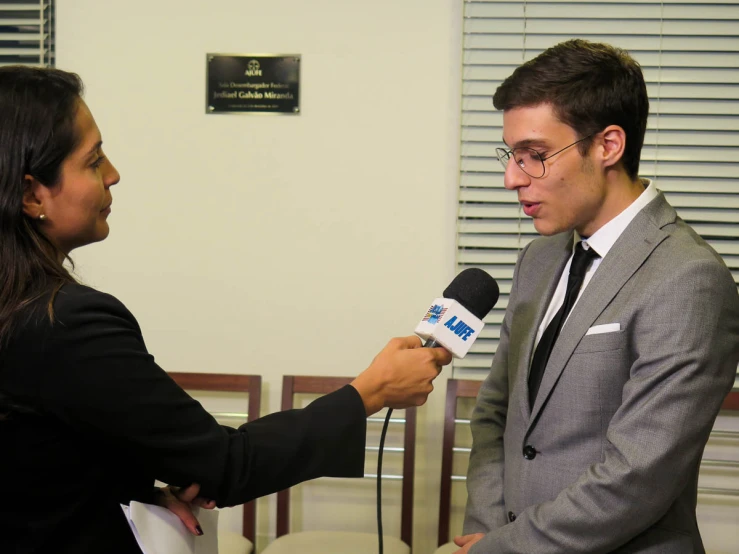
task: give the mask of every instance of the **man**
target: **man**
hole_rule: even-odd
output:
[[[460,553],[704,553],[695,515],[699,461],[720,406],[733,383],[739,359],[739,294],[724,262],[675,212],[652,182],[637,177],[648,113],[648,95],[640,67],[625,51],[576,39],[556,45],[516,70],[496,91],[493,105],[503,111],[503,139],[507,147],[497,152],[505,168],[504,187],[517,192],[519,201],[541,236],[521,251],[492,369],[481,387],[472,419],[473,446],[468,473],[468,501]]]

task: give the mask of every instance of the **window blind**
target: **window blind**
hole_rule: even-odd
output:
[[[555,44],[573,37],[608,43],[628,50],[643,68],[650,99],[650,114],[640,166],[640,176],[653,179],[682,217],[721,255],[739,284],[739,2],[642,1],[540,1],[469,0],[464,3],[461,156],[457,234],[457,271],[473,266],[487,270],[500,284],[501,298],[487,318],[485,330],[465,359],[454,362],[456,378],[483,378],[489,370],[497,345],[518,252],[537,235],[531,220],[520,211],[516,194],[503,188],[503,170],[495,156],[495,148],[502,145],[502,114],[492,106],[492,97],[498,85],[519,65]]]
[[[0,65],[20,64],[38,66],[54,66],[54,0],[42,0],[35,2],[16,0],[0,0]]]

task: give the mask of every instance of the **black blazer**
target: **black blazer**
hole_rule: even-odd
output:
[[[319,476],[358,477],[363,474],[366,419],[361,396],[350,386],[318,399],[304,409],[272,414],[235,429],[220,425],[160,369],[146,349],[139,327],[131,313],[114,297],[80,285],[64,285],[54,302],[55,318],[52,324],[46,314],[47,297],[34,305],[23,325],[13,334],[8,345],[0,349],[0,414],[7,414],[0,422],[0,552],[8,554],[105,552],[127,554],[140,552],[119,506],[132,500],[151,501],[154,479],[182,487],[197,481],[204,497],[215,499],[220,507],[236,505]]]

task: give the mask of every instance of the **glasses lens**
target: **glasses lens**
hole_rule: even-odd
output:
[[[522,147],[513,150],[513,155],[517,165],[526,173],[530,176],[536,178],[542,177],[545,172],[545,168],[540,156],[535,150],[529,148]]]

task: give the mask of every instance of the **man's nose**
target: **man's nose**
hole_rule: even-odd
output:
[[[513,190],[530,184],[531,177],[524,172],[517,164],[514,158],[509,158],[504,175],[504,185],[506,189]]]

